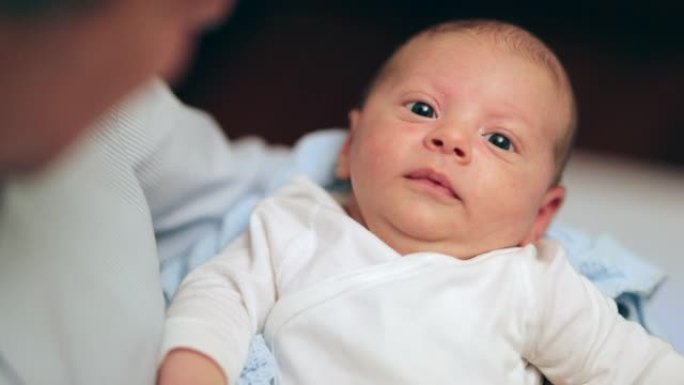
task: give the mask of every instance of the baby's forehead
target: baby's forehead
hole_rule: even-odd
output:
[[[562,64],[553,51],[534,35],[518,27],[505,25],[503,30],[492,29],[476,30],[448,30],[427,31],[417,35],[408,41],[404,47],[407,51],[403,55],[401,49],[396,53],[397,67],[401,67],[402,63],[408,65],[410,60],[422,61],[421,51],[430,49],[436,41],[440,49],[457,51],[459,47],[468,46],[519,59],[533,66],[542,74],[547,76],[560,99],[567,108],[570,116],[574,116],[574,96],[569,78]],[[569,116],[568,120],[575,120]]]
[[[506,34],[491,31],[475,32],[469,30],[441,31],[436,32],[428,30],[413,37],[397,50],[388,61],[388,63],[398,65],[414,62],[419,63],[429,51],[440,50],[447,54],[460,52],[468,48],[480,51],[487,51],[497,55],[502,55],[522,59],[549,74],[560,87],[566,75],[564,69],[554,53],[539,40],[532,35],[523,31],[514,37]],[[459,58],[455,53],[454,58]]]
[[[499,66],[513,66],[513,71],[532,71],[550,80],[549,85],[565,101],[572,99],[572,92],[564,69],[553,53],[538,40],[526,41],[535,38],[525,36],[516,40],[499,38],[492,33],[470,33],[466,31],[449,31],[443,32],[421,33],[411,39],[392,55],[380,73],[375,84],[392,77],[396,82],[409,78],[412,73],[435,74],[437,63],[443,63],[437,72],[455,73],[463,69],[475,68],[484,70],[493,66],[485,66],[487,61],[494,62]],[[505,60],[510,57],[514,60]],[[389,75],[400,75],[395,77]]]

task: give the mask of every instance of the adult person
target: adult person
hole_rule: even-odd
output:
[[[228,146],[212,119],[179,103],[162,82],[152,79],[156,73],[171,76],[180,73],[195,36],[206,25],[217,21],[231,8],[231,0],[0,0],[0,309],[0,384],[153,384],[164,310],[159,274],[159,258],[171,257],[218,227],[215,213],[223,212],[253,178],[251,170],[238,162],[245,150]]]
[[[52,158],[94,119],[154,73],[171,76],[180,72],[195,37],[204,25],[218,21],[233,1],[223,0],[0,0],[0,123],[0,175],[21,172],[44,164]]]

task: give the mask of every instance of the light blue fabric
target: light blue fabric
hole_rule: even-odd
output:
[[[216,254],[247,227],[250,213],[260,200],[270,195],[297,175],[304,175],[330,190],[346,189],[346,185],[335,179],[334,172],[337,155],[346,137],[346,130],[330,129],[315,132],[305,136],[295,145],[290,153],[264,172],[274,173],[268,185],[255,185],[236,201],[225,215],[221,232],[205,239],[194,247],[185,259],[173,261],[162,267],[162,277],[165,296],[170,299],[187,272]],[[606,235],[595,237],[578,230],[561,225],[553,225],[546,236],[560,242],[567,251],[570,263],[582,274],[591,280],[603,293],[616,299],[619,309],[625,317],[641,323],[646,327],[643,303],[653,292],[665,276],[662,272],[624,247],[616,240]],[[237,383],[241,385],[266,385],[274,383],[277,370],[276,363],[261,336],[257,336],[252,342],[247,363]]]
[[[644,301],[650,296],[665,277],[664,273],[656,267],[627,249],[611,236],[605,235],[591,236],[583,231],[558,224],[553,224],[547,232],[546,236],[561,243],[567,252],[569,262],[576,270],[589,279],[606,295],[615,298],[621,313],[625,318],[641,323],[645,328],[650,329],[644,313]]]

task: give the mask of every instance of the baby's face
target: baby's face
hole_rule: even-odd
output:
[[[548,71],[528,59],[492,46],[485,40],[452,33],[416,39],[399,52],[390,71],[373,89],[362,109],[350,112],[351,134],[340,156],[338,176],[351,179],[354,195],[349,205],[350,214],[381,239],[403,254],[422,251],[435,251],[466,259],[494,249],[521,245],[535,241],[542,235],[563,199],[564,188],[550,185],[555,171],[554,146],[569,118],[567,102]]]

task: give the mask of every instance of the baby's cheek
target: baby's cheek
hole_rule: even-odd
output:
[[[391,140],[386,139],[378,135],[369,135],[360,139],[352,152],[352,163],[356,165],[357,172],[379,172],[386,171],[387,163],[395,159],[392,149],[395,148]]]
[[[360,145],[352,148],[350,155],[351,172],[353,176],[362,173],[367,173],[372,168],[376,167],[375,163],[377,162],[381,154],[375,146],[369,145]]]
[[[504,218],[514,221],[522,220],[529,216],[530,204],[534,199],[530,194],[529,186],[524,179],[516,178],[495,178],[487,184],[483,183],[481,191],[486,191],[496,195],[492,200],[497,202],[495,215],[497,214]]]

